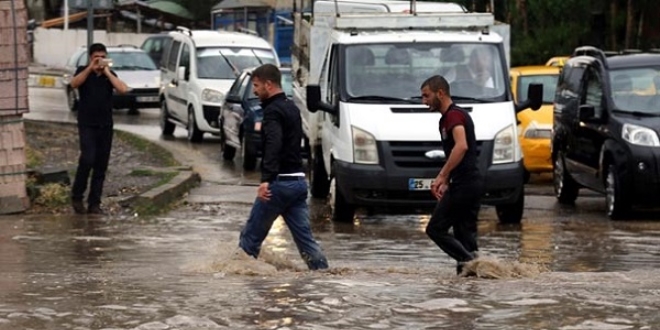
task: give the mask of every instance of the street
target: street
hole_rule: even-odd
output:
[[[660,230],[657,214],[640,214],[638,220],[614,222],[606,218],[604,197],[584,192],[572,208],[556,204],[548,178],[536,179],[527,189],[525,216],[521,225],[499,225],[493,208],[483,207],[480,214],[479,233],[480,256],[492,265],[492,279],[455,277],[455,265],[424,233],[429,214],[359,214],[355,224],[332,223],[325,201],[311,200],[312,229],[328,257],[331,269],[323,272],[307,272],[282,219],[277,220],[257,262],[234,256],[239,232],[250,211],[249,198],[237,203],[191,203],[159,217],[94,218],[85,216],[7,216],[0,218],[0,329],[446,329],[656,329],[660,324],[660,290],[657,286]],[[244,173],[239,159],[232,163],[222,161],[218,139],[206,135],[203,144],[190,144],[185,137],[185,130],[177,127],[174,138],[161,141],[157,109],[148,109],[136,117],[119,110],[115,116],[116,127],[159,142],[175,152],[182,163],[194,166],[204,180],[202,188],[221,186],[255,190],[259,178],[256,172]],[[68,111],[63,90],[30,88],[30,112],[25,118],[73,122],[76,118]]]

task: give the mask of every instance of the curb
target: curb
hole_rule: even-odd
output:
[[[63,88],[64,86],[61,76],[54,75],[50,74],[36,74],[30,73],[28,79],[28,87],[56,88]]]
[[[163,209],[187,193],[201,182],[201,178],[198,173],[190,170],[181,171],[168,182],[164,184],[151,189],[137,196],[131,196],[123,200],[119,201],[120,205],[132,207],[138,212],[149,213]],[[168,172],[168,168],[163,168],[158,171]]]

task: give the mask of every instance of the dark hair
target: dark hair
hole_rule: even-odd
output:
[[[275,65],[271,64],[264,64],[255,69],[252,73],[253,78],[257,78],[262,81],[269,81],[275,84],[276,86],[281,87],[281,73],[279,69]]]
[[[107,50],[105,45],[101,43],[93,43],[89,48],[88,53],[90,56],[95,53],[98,52],[102,52],[107,53]]]
[[[439,90],[443,90],[447,95],[451,95],[450,91],[450,87],[449,84],[445,78],[439,75],[435,75],[425,80],[422,85],[421,88],[427,87],[434,93],[438,92]]]

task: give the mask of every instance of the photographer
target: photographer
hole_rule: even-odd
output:
[[[78,124],[80,147],[81,151],[77,170],[72,190],[72,205],[75,212],[79,214],[87,213],[94,214],[103,214],[100,207],[103,184],[111,150],[113,132],[112,103],[113,89],[119,94],[125,94],[128,88],[110,68],[111,61],[107,59],[107,50],[103,44],[97,43],[91,45],[88,50],[89,58],[89,65],[78,67],[76,72],[70,83],[71,87],[78,89],[79,97]],[[84,209],[83,196],[87,187],[90,171],[92,171],[90,190],[87,201],[89,207]]]

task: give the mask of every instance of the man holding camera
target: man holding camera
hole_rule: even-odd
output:
[[[72,190],[72,204],[74,211],[78,214],[102,214],[101,203],[102,190],[111,150],[113,132],[112,103],[113,89],[119,94],[127,93],[128,88],[109,67],[111,63],[107,56],[107,49],[103,44],[97,43],[91,45],[88,50],[89,58],[89,65],[78,67],[75,74],[70,83],[72,88],[77,88],[79,93],[78,120],[79,141],[81,151],[77,170]],[[86,210],[83,203],[83,196],[87,187],[90,171],[92,175],[89,194],[87,199],[88,207]]]

